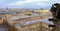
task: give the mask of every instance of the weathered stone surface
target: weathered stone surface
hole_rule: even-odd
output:
[[[59,15],[60,11],[60,4],[59,3],[55,3],[57,4],[52,5],[51,10],[49,11],[51,11],[53,16],[53,20],[52,20],[55,26],[53,30],[54,31],[60,31],[60,13]]]

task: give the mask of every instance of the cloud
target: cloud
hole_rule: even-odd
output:
[[[56,0],[56,1],[53,2],[55,3],[60,3],[60,0]]]
[[[23,5],[36,2],[47,1],[49,0],[26,0],[24,1],[19,1],[8,4],[8,5],[12,6],[13,5]]]
[[[8,4],[8,7],[12,7],[23,8],[50,8],[52,4],[54,1],[50,0],[24,0],[26,1],[21,1],[13,2]]]
[[[22,2],[15,2],[13,3],[7,4],[11,6],[16,5],[22,5],[24,3]]]

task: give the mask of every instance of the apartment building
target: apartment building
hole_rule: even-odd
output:
[[[42,17],[34,14],[31,15],[33,16],[28,16],[24,14],[22,14],[22,15],[10,18],[7,19],[7,22],[12,26],[14,26],[17,31],[50,31],[51,30],[48,26],[48,24],[41,22],[40,18]],[[25,16],[24,17],[24,15],[25,15]]]
[[[53,30],[49,28],[48,25],[48,24],[41,22],[41,18],[45,18],[47,17],[43,17],[36,13],[34,13],[26,11],[26,12],[21,13],[14,16],[12,12],[12,14],[10,13],[5,14],[5,18],[4,18],[1,20],[5,22],[3,23],[6,23],[8,27],[9,27],[10,31],[49,31]],[[7,24],[7,23],[8,23],[9,24]]]

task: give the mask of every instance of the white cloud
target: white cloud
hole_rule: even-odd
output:
[[[47,0],[26,0],[27,3],[34,2],[45,1],[49,1]]]
[[[53,2],[55,3],[60,3],[60,0],[56,0],[56,1]]]
[[[53,4],[49,2],[40,2],[42,3],[37,3],[36,5],[47,6],[51,6]]]
[[[29,3],[38,2],[45,1],[49,1],[47,0],[28,0],[24,1],[20,1],[8,4],[8,5],[12,6],[13,5],[24,5]]]
[[[16,5],[23,5],[23,2],[18,1],[20,2],[16,2],[8,4],[9,5],[11,6]]]
[[[60,1],[56,0],[52,1],[54,0],[26,0],[24,1],[19,1],[8,4],[8,6],[13,6],[17,5],[18,7],[18,5],[22,6],[27,5],[31,3],[31,5],[36,5],[47,6],[51,6],[51,4],[52,4]],[[46,2],[48,3],[45,3]],[[49,2],[50,2],[50,3],[49,4]]]

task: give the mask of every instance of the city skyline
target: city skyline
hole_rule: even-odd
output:
[[[50,8],[52,4],[56,3],[60,3],[59,1],[60,1],[60,0],[4,0],[0,0],[0,8],[6,8],[8,6],[10,8],[40,8],[49,9]]]

